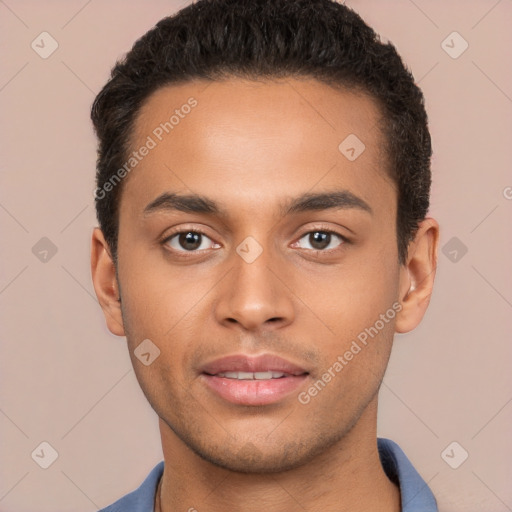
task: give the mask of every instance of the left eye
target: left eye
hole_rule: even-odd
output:
[[[311,250],[318,250],[323,251],[327,249],[332,249],[338,246],[343,244],[346,240],[342,236],[332,232],[328,231],[317,230],[310,232],[305,235],[298,241],[299,247]],[[300,245],[302,240],[306,240],[310,247],[305,247]]]
[[[195,231],[184,231],[175,234],[169,237],[165,242],[173,249],[182,252],[186,251],[189,252],[211,248],[215,243],[203,233]]]

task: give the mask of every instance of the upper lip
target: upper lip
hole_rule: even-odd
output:
[[[258,356],[252,356],[241,354],[237,354],[217,359],[204,365],[201,369],[202,372],[211,375],[228,372],[262,372],[271,371],[284,373],[294,375],[302,375],[308,373],[306,370],[295,364],[276,355],[269,354],[265,354]]]

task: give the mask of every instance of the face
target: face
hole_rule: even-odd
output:
[[[234,79],[223,82],[198,82],[162,88],[149,98],[137,117],[131,148],[150,147],[125,179],[120,205],[117,274],[122,316],[112,330],[126,336],[138,381],[160,419],[164,437],[180,442],[205,459],[232,470],[248,472],[275,471],[300,466],[339,442],[354,426],[361,425],[369,408],[374,406],[391,349],[399,297],[401,269],[398,260],[395,224],[397,197],[396,188],[387,175],[377,107],[369,97],[335,89],[310,79],[258,83]],[[133,353],[144,340],[152,340],[145,348],[147,366]]]

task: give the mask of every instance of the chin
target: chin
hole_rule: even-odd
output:
[[[242,455],[238,453],[232,454],[197,454],[205,460],[218,467],[234,472],[248,474],[257,474],[278,473],[294,469],[300,466],[306,462],[298,458],[283,457],[283,453],[263,455],[258,451],[251,453],[246,451]]]
[[[190,446],[193,451],[204,460],[220,468],[234,472],[248,474],[257,474],[278,473],[293,470],[308,463],[325,449],[323,444],[307,443],[303,445],[295,443],[288,443],[277,446],[265,446],[261,448],[251,442],[248,442],[239,448],[235,446],[230,447],[222,446],[216,447],[204,446],[200,449]]]

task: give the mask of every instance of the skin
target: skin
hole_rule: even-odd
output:
[[[159,418],[165,468],[161,484],[161,509],[165,512],[194,509],[212,512],[232,509],[233,502],[243,512],[266,511],[400,511],[400,493],[383,471],[376,449],[377,394],[388,362],[395,332],[406,333],[419,325],[428,305],[434,280],[439,232],[437,221],[428,217],[420,225],[404,265],[399,265],[395,225],[397,197],[396,187],[386,172],[382,135],[377,126],[380,111],[369,96],[331,88],[312,79],[256,82],[232,78],[223,82],[194,82],[164,87],[151,95],[138,115],[131,145],[138,149],[160,123],[193,96],[199,103],[140,163],[124,181],[120,208],[117,270],[100,228],[92,236],[92,271],[94,286],[110,331],[126,338],[137,379]],[[300,404],[295,393],[276,403],[263,406],[240,406],[223,400],[205,386],[198,369],[207,362],[230,354],[277,354],[310,372],[298,392],[306,390],[347,350],[360,332],[373,325],[395,302],[401,304],[401,311],[306,405]],[[360,208],[335,208],[284,214],[282,204],[304,193],[329,192],[347,190],[371,207],[371,213]],[[145,215],[144,208],[162,193],[201,194],[221,205],[224,215],[161,209]],[[367,148],[355,161],[349,161],[337,147],[350,134],[356,134]],[[135,348],[147,337],[159,348],[160,356],[147,367],[134,356]],[[187,251],[172,234],[198,229],[206,233],[199,250]],[[258,241],[263,253],[249,264],[235,250],[248,235]],[[333,234],[326,249],[318,246],[310,233],[328,230],[347,238],[347,242]]]

